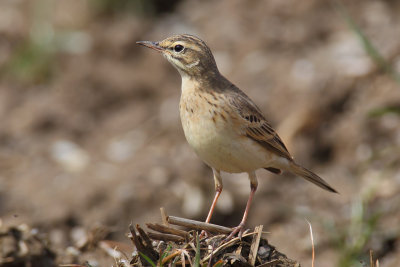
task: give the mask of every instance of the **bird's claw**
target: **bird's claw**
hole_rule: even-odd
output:
[[[238,234],[239,239],[241,239],[243,234],[245,230],[245,225],[244,223],[240,223],[237,227],[233,228],[233,230],[230,234],[224,241],[226,242],[230,240],[237,234]]]

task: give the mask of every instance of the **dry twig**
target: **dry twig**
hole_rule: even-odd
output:
[[[312,227],[311,223],[306,219],[307,222],[309,226],[310,234],[312,249],[312,262],[311,266],[314,267],[315,255],[314,241]]]
[[[263,225],[259,225],[261,226],[256,226],[254,231],[255,235],[253,238],[252,243],[250,249],[249,260],[249,262],[253,267],[256,261],[258,251],[260,240],[262,235]]]
[[[191,229],[200,230],[204,230],[208,232],[215,233],[223,234],[227,234],[231,233],[233,229],[231,228],[226,227],[218,225],[187,219],[173,216],[167,216],[167,221],[171,224],[186,227]]]

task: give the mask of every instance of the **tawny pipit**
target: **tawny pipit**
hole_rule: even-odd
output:
[[[237,233],[241,236],[245,225],[252,200],[258,184],[255,171],[261,167],[279,175],[283,169],[300,176],[326,190],[336,192],[330,185],[317,175],[296,163],[280,138],[264,117],[259,109],[247,95],[220,74],[211,50],[202,40],[192,35],[184,34],[169,37],[162,41],[158,42],[141,41],[137,43],[148,47],[160,52],[178,71],[182,77],[181,97],[179,106],[181,121],[187,141],[201,159],[213,169],[216,193],[207,218],[205,222],[210,222],[212,214],[223,187],[220,171],[235,173],[247,172],[249,177],[251,190],[242,221],[233,231],[229,238]]]

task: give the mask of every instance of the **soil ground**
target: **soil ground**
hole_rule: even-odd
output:
[[[0,1],[0,233],[40,233],[52,253],[53,262],[58,264],[90,262],[94,266],[109,266],[116,263],[103,249],[82,249],[78,243],[87,244],[90,236],[126,244],[128,253],[133,248],[126,234],[130,222],[141,224],[159,220],[159,207],[164,206],[169,214],[200,220],[205,218],[214,193],[212,172],[195,154],[186,143],[179,120],[180,76],[161,55],[134,44],[139,40],[160,40],[175,33],[192,33],[204,39],[214,52],[220,71],[254,100],[276,129],[297,161],[319,174],[341,193],[335,196],[289,174],[278,176],[262,170],[258,172],[259,186],[248,222],[249,227],[262,224],[269,233],[265,238],[281,252],[307,266],[311,265],[311,244],[307,220],[312,223],[316,249],[316,267],[361,266],[360,261],[368,262],[370,248],[384,267],[398,266],[400,259],[400,59],[400,1],[354,0],[341,2],[312,0],[232,1],[57,0]],[[245,174],[223,174],[224,191],[212,222],[227,226],[235,226],[239,223],[250,188]],[[17,251],[1,240],[0,264],[6,266],[5,259]],[[363,41],[353,21],[367,38]],[[369,43],[380,53],[375,54]]]

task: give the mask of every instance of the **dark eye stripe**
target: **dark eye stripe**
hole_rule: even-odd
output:
[[[179,60],[183,59],[183,54],[187,54],[185,53],[189,51],[189,50],[193,51],[194,50],[188,47],[184,47],[184,51],[181,53],[179,54],[182,54],[178,56],[177,54],[171,53],[170,52],[170,56],[176,59],[180,59]],[[174,50],[174,47],[171,47],[168,49],[173,50]]]

